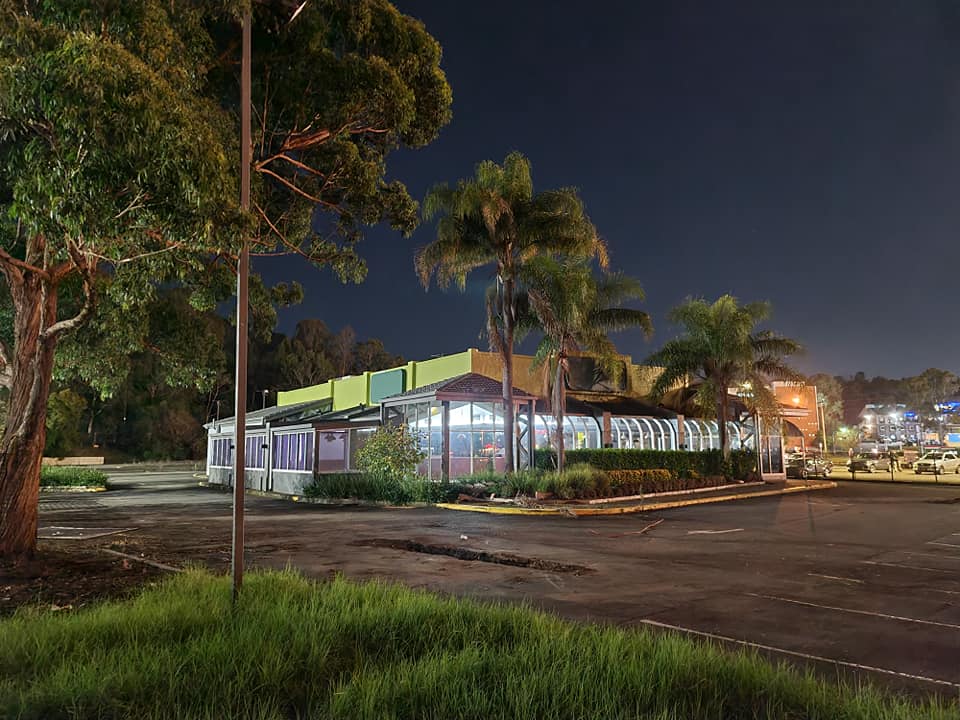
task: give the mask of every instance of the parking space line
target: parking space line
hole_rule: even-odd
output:
[[[960,561],[960,556],[937,554],[925,553],[913,551],[899,551],[906,554],[914,556],[918,556]]]
[[[933,568],[885,562],[865,560],[860,563],[879,566],[893,567],[916,570],[920,570],[940,573],[955,574],[956,571],[939,568]]]
[[[960,548],[960,544],[948,543],[934,541],[930,541],[930,542],[925,543],[929,545],[942,546],[956,548]]]
[[[752,648],[835,665],[869,672],[887,675],[960,689],[960,683],[861,664],[815,655],[734,638],[717,634],[665,623],[649,619],[641,619],[640,623],[653,627],[675,631]]]
[[[725,534],[730,533],[741,532],[745,530],[742,528],[737,528],[735,529],[713,530],[695,530],[687,531],[687,534],[690,535],[702,534],[706,535]]]
[[[829,575],[814,573],[808,573],[809,576],[817,577],[826,579],[852,583],[863,584],[864,580]]]
[[[800,600],[754,593],[744,593],[749,596],[788,603],[840,612],[876,617],[884,619],[941,627],[960,631],[960,625],[951,623],[920,619],[862,610],[817,604]]]

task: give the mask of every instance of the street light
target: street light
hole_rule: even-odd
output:
[[[262,409],[266,409],[267,396],[268,396],[270,392],[268,389],[258,391],[262,394]]]
[[[244,233],[237,268],[237,305],[236,364],[235,368],[234,477],[231,567],[233,601],[237,599],[243,576],[243,560],[246,417],[247,389],[249,250],[249,237]],[[251,10],[248,4],[242,16],[242,34],[240,94],[241,134],[240,203],[242,212],[250,212],[252,155],[251,124],[252,24]],[[298,16],[309,0],[304,0],[293,12],[287,24]]]

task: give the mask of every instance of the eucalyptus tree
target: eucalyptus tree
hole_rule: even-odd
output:
[[[253,211],[246,215],[238,210],[239,130],[239,14],[249,3],[242,0],[131,0],[112,4],[91,0],[0,0],[0,270],[12,303],[13,342],[0,345],[0,378],[10,389],[6,427],[0,445],[0,556],[29,554],[35,546],[38,485],[48,393],[57,345],[98,315],[98,303],[114,309],[106,325],[118,326],[116,348],[103,347],[103,368],[145,336],[140,320],[161,284],[187,283],[195,307],[211,308],[232,292],[240,236],[250,236],[253,255],[295,254],[316,265],[332,267],[343,279],[361,280],[366,269],[354,246],[365,225],[384,222],[408,234],[417,224],[417,205],[401,183],[385,181],[387,155],[398,146],[418,147],[432,140],[449,118],[450,90],[440,66],[440,47],[419,22],[401,14],[386,0],[316,0],[300,5],[284,0],[254,1],[253,110],[258,130],[254,135]],[[71,289],[78,300],[60,303],[61,294]]]
[[[564,467],[565,455],[563,427],[569,368],[568,359],[571,354],[582,353],[596,357],[600,366],[608,376],[615,377],[624,370],[622,360],[609,336],[613,332],[639,327],[648,337],[653,331],[652,322],[647,312],[623,306],[628,300],[643,300],[645,296],[639,281],[619,273],[595,276],[589,263],[581,260],[563,261],[548,257],[539,257],[527,262],[521,274],[529,310],[520,328],[539,330],[542,334],[534,358],[533,369],[549,364],[553,373],[551,400],[551,409],[556,422],[556,442],[558,470]]]
[[[428,288],[434,276],[440,288],[455,282],[463,292],[469,272],[492,265],[496,283],[487,296],[487,328],[491,349],[500,355],[503,371],[504,424],[507,429],[514,429],[513,382],[513,353],[518,319],[517,286],[524,265],[536,256],[558,254],[598,259],[603,268],[607,265],[607,248],[587,214],[577,192],[572,188],[534,192],[529,159],[514,151],[499,165],[490,160],[477,165],[474,177],[461,180],[453,187],[441,183],[429,191],[424,202],[424,217],[428,220],[438,216],[435,239],[418,250],[415,256],[415,267],[423,285]],[[509,473],[514,467],[515,432],[509,430],[504,433],[505,462]]]
[[[697,404],[704,409],[712,408],[716,415],[724,457],[730,457],[726,422],[729,418],[729,389],[748,386],[755,405],[775,406],[775,401],[768,387],[770,380],[783,380],[802,383],[805,378],[786,363],[786,358],[801,351],[801,347],[796,341],[768,330],[758,330],[757,325],[769,317],[771,309],[769,303],[757,302],[740,305],[735,297],[724,295],[711,304],[702,299],[689,299],[671,311],[669,319],[683,327],[681,336],[668,342],[647,359],[646,363],[662,368],[651,390],[651,395],[657,399],[679,384],[695,387]]]

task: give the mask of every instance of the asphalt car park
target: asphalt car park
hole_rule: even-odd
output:
[[[845,483],[835,490],[683,508],[650,514],[599,518],[540,518],[471,514],[431,508],[336,508],[255,497],[247,497],[247,560],[252,567],[283,568],[289,565],[320,579],[340,572],[357,579],[384,578],[435,591],[485,600],[527,603],[573,619],[678,632],[760,652],[830,674],[853,675],[914,692],[958,696],[960,684],[960,487]],[[222,570],[228,563],[231,520],[229,494],[194,487],[189,476],[122,479],[116,491],[87,495],[48,493],[41,502],[41,534],[55,527],[118,529],[115,534],[80,541],[174,567],[197,561]]]

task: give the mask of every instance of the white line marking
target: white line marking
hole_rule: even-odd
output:
[[[899,551],[909,555],[943,559],[951,560],[960,561],[960,556],[937,554],[926,553],[911,551]]]
[[[765,599],[790,603],[805,606],[841,612],[877,617],[879,618],[946,628],[954,630],[960,630],[960,625],[949,623],[919,619],[868,611],[845,608],[834,606],[820,605],[815,603],[787,598],[751,593],[745,593],[746,595]]]
[[[931,541],[926,543],[927,545],[943,546],[956,548],[960,548],[960,544],[947,543]]]
[[[932,588],[928,588],[926,590],[940,593],[952,595],[960,595],[960,591],[955,591],[947,590]]]
[[[752,642],[660,622],[648,619],[643,619],[638,622],[651,626],[685,633],[720,641],[738,644],[747,647],[779,653],[814,661],[828,663],[849,668],[926,682],[960,689],[960,683],[918,675],[844,661]]]
[[[941,568],[932,568],[920,566],[916,566],[901,564],[866,560],[861,562],[865,564],[880,566],[892,567],[917,570],[921,570],[949,574],[955,574],[955,571],[953,571]]]
[[[688,535],[695,534],[707,534],[711,535],[716,534],[722,534],[745,531],[743,528],[736,528],[738,529],[716,530],[695,530],[686,532]]]
[[[809,576],[817,577],[845,582],[857,583],[858,584],[863,584],[864,580],[829,575],[814,573],[808,573]]]

